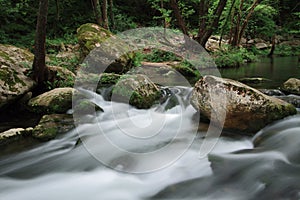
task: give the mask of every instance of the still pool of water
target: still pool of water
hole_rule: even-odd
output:
[[[259,77],[266,78],[271,80],[270,82],[266,82],[261,84],[253,85],[258,88],[274,89],[279,87],[283,83],[290,78],[300,78],[300,63],[297,57],[276,57],[272,59],[270,58],[262,58],[259,62],[255,63],[250,63],[242,66],[238,68],[222,69],[220,70],[222,77],[227,78],[238,80],[238,79],[248,77]]]

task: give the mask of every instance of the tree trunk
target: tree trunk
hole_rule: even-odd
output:
[[[36,30],[35,41],[34,57],[33,66],[33,78],[38,84],[38,86],[42,86],[47,78],[48,74],[48,70],[45,63],[46,51],[45,45],[46,41],[46,26],[47,22],[48,6],[48,0],[40,0],[39,5],[39,10],[37,20]]]
[[[112,29],[115,29],[115,22],[113,10],[113,0],[109,0],[110,14],[111,25]]]
[[[187,35],[188,35],[188,31],[184,20],[181,14],[181,12],[178,6],[178,4],[176,0],[170,0],[170,5],[173,11],[179,27],[184,34]]]
[[[230,45],[231,44],[233,46],[239,46],[239,42],[240,30],[241,21],[243,6],[244,0],[241,0],[240,3],[240,5],[236,13],[235,12],[236,17],[236,21],[234,26],[233,29],[232,33],[233,33],[231,41]],[[234,19],[233,17],[232,24],[234,24]]]
[[[272,38],[272,46],[270,51],[268,55],[268,57],[272,57],[274,53],[275,49],[275,45],[276,39],[275,34]]]
[[[107,9],[108,5],[107,0],[103,0],[102,5],[102,14],[103,24],[103,28],[104,28],[108,30],[109,30],[108,20]]]
[[[196,39],[200,45],[201,43],[202,47],[203,45],[204,47],[207,41],[204,41],[203,37],[205,34],[207,27],[208,23],[207,25],[208,10],[209,12],[208,0],[200,0],[199,7],[199,26],[198,33]]]
[[[223,37],[225,30],[226,25],[227,25],[230,18],[230,16],[232,16],[233,9],[235,4],[236,0],[232,0],[234,1],[232,3],[229,11],[224,24],[221,31],[220,39],[219,43],[219,47],[221,47],[222,43]],[[230,32],[231,34],[231,29]]]
[[[218,25],[221,15],[226,5],[227,1],[228,0],[220,0],[215,10],[213,16],[215,17],[211,20],[213,21],[209,24],[206,23],[204,26],[204,24],[200,24],[200,26],[197,37],[196,37],[198,42],[204,47],[209,38],[212,34],[214,30]],[[201,2],[205,4],[203,5],[206,6],[208,5],[208,2],[205,0],[201,0],[200,3],[201,6]],[[206,11],[206,7],[204,11],[205,13]],[[205,27],[204,29],[202,28]]]
[[[96,22],[98,25],[102,26],[103,21],[100,10],[100,5],[99,0],[93,0],[91,1],[92,5],[94,14]]]
[[[241,29],[239,33],[238,42],[238,46],[241,42],[241,40],[243,36],[249,21],[249,20],[254,12],[254,10],[261,1],[262,0],[255,0],[252,5],[247,16],[246,17],[242,25]]]

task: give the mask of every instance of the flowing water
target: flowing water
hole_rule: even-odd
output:
[[[196,112],[189,103],[189,95],[192,88],[180,87],[170,87],[171,96],[165,103],[146,110],[139,110],[122,103],[104,101],[100,95],[85,91],[92,96],[91,100],[103,108],[104,112],[98,112],[93,116],[87,114],[79,124],[76,129],[55,139],[20,153],[0,157],[0,199],[11,200],[39,200],[70,199],[74,200],[125,199],[250,199],[300,199],[300,115],[292,116],[267,126],[253,137],[242,136],[213,138],[205,137],[207,127],[204,123],[198,128],[197,116]],[[200,156],[201,147],[205,141],[215,145],[211,152],[205,156]],[[171,101],[172,97],[176,99],[175,103]],[[80,135],[81,142],[77,142]]]

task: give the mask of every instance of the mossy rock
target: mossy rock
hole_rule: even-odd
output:
[[[89,100],[87,99],[79,99],[73,106],[73,110],[78,114],[84,115],[87,114],[93,114],[95,112],[99,111],[103,111],[103,109]]]
[[[300,95],[300,79],[292,78],[289,79],[285,82],[283,84],[281,89],[285,92],[292,94]]]
[[[126,72],[133,67],[132,61],[134,57],[135,53],[130,51],[129,45],[124,44],[121,40],[117,42],[114,41],[110,42],[106,42],[108,38],[116,39],[111,32],[95,24],[88,23],[79,27],[77,31],[77,35],[78,41],[80,48],[80,60],[86,62],[82,64],[86,66],[86,71],[92,73],[101,73],[105,72],[110,73],[116,73],[121,74]]]
[[[183,62],[174,62],[167,64],[171,67],[187,78],[197,78],[199,79],[201,75],[200,74],[199,70],[197,69],[193,66],[187,62],[181,61]]]
[[[87,23],[80,26],[77,30],[77,34],[78,42],[80,46],[80,55],[81,59],[85,58],[90,52],[90,51],[94,49],[95,47],[100,46],[101,43],[112,36],[114,35],[109,31],[103,28],[96,24],[91,23]]]
[[[198,110],[204,116],[212,121],[217,125],[222,125],[223,122],[224,124],[223,128],[232,131],[242,134],[254,134],[259,130],[272,122],[297,113],[296,108],[292,105],[277,98],[270,96],[268,96],[257,90],[237,81],[213,76],[205,76],[197,82],[192,93],[191,99],[191,103],[197,111]],[[225,121],[222,121],[222,116],[225,116]],[[213,112],[215,116],[211,115]]]
[[[149,108],[158,101],[161,96],[161,92],[157,86],[146,76],[141,74],[137,74],[135,75],[123,75],[114,87],[112,91],[112,100],[127,103],[141,109],[145,109]]]
[[[76,90],[72,88],[57,88],[42,94],[29,100],[28,104],[28,108],[32,111],[38,113],[46,114],[57,113],[66,113],[72,106],[72,97],[75,92],[76,94]]]
[[[66,133],[75,128],[74,121],[72,115],[62,114],[52,114],[50,115],[44,115],[41,119],[38,125],[33,129],[32,133],[32,137],[42,141],[47,141],[55,138],[58,134],[62,134]]]
[[[9,104],[22,97],[26,93],[32,90],[36,84],[33,80],[26,75],[32,63],[33,55],[27,50],[16,47],[9,45],[0,45],[0,108],[5,106]]]

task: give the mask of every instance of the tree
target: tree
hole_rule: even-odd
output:
[[[204,47],[209,38],[212,34],[216,27],[218,27],[219,21],[227,2],[227,0],[219,0],[218,4],[214,11],[213,10],[213,14],[209,19],[209,1],[207,0],[200,0],[199,9],[199,20],[200,18],[198,33],[195,39]]]
[[[39,10],[37,20],[36,30],[35,41],[34,57],[33,66],[33,79],[37,82],[39,86],[42,86],[47,78],[48,74],[48,69],[46,66],[45,60],[46,54],[46,49],[45,45],[46,41],[46,27],[47,23],[48,5],[48,0],[40,0],[39,5]]]
[[[91,1],[92,5],[95,18],[97,24],[101,26],[103,22],[101,11],[100,7],[101,8],[99,1],[100,0],[93,0]]]
[[[102,0],[101,4],[99,1],[100,0],[92,0],[92,4],[93,10],[96,20],[97,24],[108,30],[109,28],[108,17],[107,12],[108,8],[108,4],[107,0]],[[110,5],[112,5],[112,0],[110,1]]]
[[[233,46],[239,46],[241,42],[241,40],[244,34],[250,19],[253,14],[255,9],[259,4],[262,1],[260,0],[254,0],[250,8],[246,9],[247,12],[243,12],[245,4],[244,0],[240,0],[238,7],[238,8],[235,13],[236,19],[232,18],[232,24],[235,24],[232,26],[231,35],[231,39],[230,44]],[[243,18],[242,13],[247,13],[244,19]]]
[[[200,3],[197,2],[199,10],[199,21],[198,34],[193,38],[197,41],[203,46],[204,46],[213,32],[218,26],[220,18],[227,3],[227,0],[219,0],[215,8],[213,6],[209,0],[200,0]],[[189,32],[186,24],[187,24],[183,16],[182,7],[186,5],[184,1],[174,0],[168,0],[169,3],[174,16],[175,16],[176,21],[179,28],[184,34],[188,35]],[[169,17],[170,13],[170,10],[157,6],[158,0],[148,0],[148,2],[152,3],[152,7],[160,11],[164,18]],[[178,4],[181,3],[181,6]]]
[[[115,29],[115,22],[113,8],[113,0],[109,0],[110,15],[111,25],[112,29]]]
[[[174,13],[175,17],[177,21],[177,23],[182,32],[186,35],[188,35],[188,32],[185,21],[182,16],[181,13],[180,8],[178,6],[177,0],[170,0],[170,5]]]

